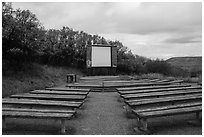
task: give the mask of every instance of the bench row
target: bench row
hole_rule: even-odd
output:
[[[193,87],[186,85],[169,85],[167,86],[161,86],[139,87],[129,88],[126,90],[125,88],[117,89],[120,95],[133,113],[137,116],[138,121],[138,125],[137,129],[139,129],[143,131],[148,131],[148,128],[147,119],[157,117],[167,116],[174,115],[192,113],[196,113],[196,117],[198,120],[200,114],[202,110],[202,88],[201,86]]]
[[[172,90],[182,90],[194,88],[197,87],[195,88],[199,89],[203,88],[201,86],[197,86],[193,87],[190,85],[185,85],[181,84],[183,85],[175,85],[159,86],[154,86],[142,87],[126,88],[119,88],[117,89],[120,94],[128,94],[135,93],[146,92],[150,91],[150,92],[154,91],[156,92],[158,91],[162,91],[167,90],[165,91]]]
[[[70,89],[66,90],[64,90],[68,88],[54,88],[58,90],[54,90],[50,89],[44,90],[38,90],[32,91],[29,93],[18,94],[10,96],[10,98],[3,98],[2,101],[2,113],[4,129],[6,126],[6,118],[35,118],[44,119],[44,118],[48,119],[61,120],[60,131],[64,135],[66,131],[65,125],[65,121],[71,119],[73,115],[77,114],[76,113],[76,109],[82,106],[83,103],[89,92],[89,90]]]
[[[11,108],[3,108],[2,115],[2,117],[4,128],[6,128],[6,118],[38,118],[45,119],[43,118],[49,119],[60,120],[61,124],[60,125],[60,130],[61,134],[65,134],[66,132],[66,130],[65,121],[71,119],[75,112],[76,111],[67,111],[61,112],[57,110],[57,111],[46,110],[32,109],[25,109],[17,108],[19,109]]]
[[[92,88],[90,89],[97,88],[116,88],[131,87],[136,87],[149,86],[153,86],[157,85],[157,86],[161,85],[159,86],[164,85],[168,85],[177,83],[181,83],[184,81],[182,80],[174,80],[176,81],[164,82],[154,82],[138,83],[133,83],[131,84],[127,83],[129,84],[119,85],[94,85],[88,84],[90,85],[84,84],[70,84],[66,85],[66,87],[73,88],[89,88],[87,89]]]
[[[158,98],[170,96],[181,96],[194,94],[199,93],[203,92],[202,91],[201,89],[197,90],[185,90],[171,91],[155,92],[140,93],[136,94],[131,94],[121,95],[121,97],[128,100],[133,99],[146,98],[144,97],[149,98]]]

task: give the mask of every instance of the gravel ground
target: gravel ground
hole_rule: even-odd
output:
[[[133,128],[136,124],[136,120],[134,119],[128,119],[127,120],[125,110],[121,108],[123,104],[118,102],[117,100],[119,96],[118,94],[113,92],[107,93],[99,93],[94,92],[90,93],[89,97],[85,103],[83,110],[80,111],[80,117],[76,118],[76,120],[72,121],[72,126],[77,127],[76,131],[77,130],[75,134],[82,135],[123,135],[134,134],[134,132]]]
[[[72,135],[135,135],[139,134],[140,135],[144,133],[134,131],[134,127],[136,127],[137,123],[135,118],[130,118],[130,117],[123,108],[124,103],[119,100],[119,94],[115,92],[91,92],[88,96],[83,106],[78,111],[77,115],[72,119],[66,122],[67,134]],[[192,119],[196,116],[193,114],[189,115],[183,115],[177,116],[163,117],[151,119],[149,121],[150,128],[153,132],[153,134],[158,135],[202,135],[202,126],[194,126],[187,124],[187,119]],[[10,134],[17,135],[21,134],[28,135],[38,135],[42,134],[46,135],[53,134],[59,134],[59,125],[60,123],[53,120],[26,119],[8,119],[7,121],[8,125],[7,130],[2,132],[5,134]]]

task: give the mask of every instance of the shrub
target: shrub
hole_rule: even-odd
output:
[[[155,60],[150,60],[146,62],[146,66],[147,72],[152,73],[160,73],[165,75],[169,75],[171,72],[171,66],[166,62],[162,60],[160,60],[156,59],[158,60],[153,61]]]

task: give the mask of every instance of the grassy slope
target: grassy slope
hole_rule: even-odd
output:
[[[50,87],[65,84],[66,82],[66,74],[70,73],[74,73],[78,75],[78,76],[82,76],[84,74],[83,73],[76,69],[71,68],[57,67],[53,67],[45,65],[33,64],[31,65],[33,66],[28,66],[21,71],[17,72],[7,71],[8,72],[3,72],[2,83],[2,97],[4,97],[8,96],[12,94],[24,92],[28,92],[35,89],[43,89],[47,87]]]
[[[33,64],[32,66],[28,66],[23,69],[22,71],[16,72],[11,72],[5,68],[3,68],[2,87],[2,97],[4,97],[17,93],[28,92],[35,89],[43,89],[47,87],[51,87],[59,85],[62,85],[66,83],[66,74],[70,73],[74,73],[78,75],[79,77],[85,75],[79,70],[71,68],[57,67],[53,67],[45,65]],[[163,79],[169,79],[173,80],[178,79],[182,79],[186,82],[190,82],[201,83],[202,81],[202,77],[194,78],[194,79],[189,77],[185,78],[180,77],[174,78],[176,77],[167,77],[160,74],[144,74],[139,76],[137,75],[133,75],[134,79],[141,79],[148,78],[152,79],[156,78]],[[127,79],[128,76],[119,76],[123,79]],[[6,69],[6,73],[4,72]]]
[[[202,70],[202,57],[174,57],[169,59],[168,58],[167,62],[174,66],[179,67],[185,70],[191,71]]]

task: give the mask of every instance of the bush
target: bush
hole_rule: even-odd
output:
[[[160,73],[165,75],[169,75],[171,72],[171,66],[166,62],[162,60],[158,60],[158,59],[154,61],[152,60],[150,60],[146,62],[146,68],[149,73]]]

